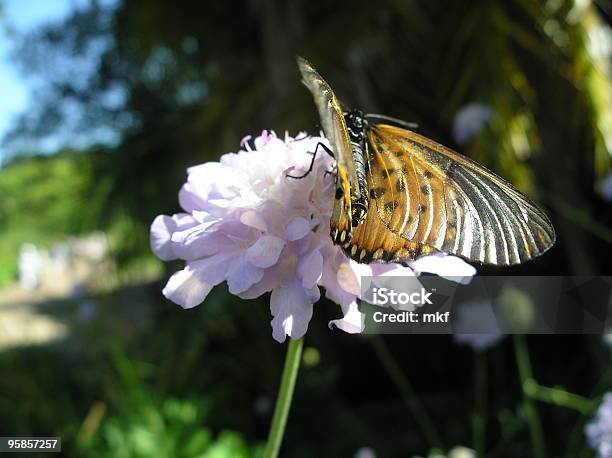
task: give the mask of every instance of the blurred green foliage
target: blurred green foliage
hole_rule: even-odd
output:
[[[0,415],[3,430],[21,436],[54,435],[62,437],[64,456],[130,458],[158,457],[221,458],[254,458],[260,456],[262,448],[257,441],[224,425],[236,412],[226,412],[221,399],[235,396],[228,386],[215,388],[210,379],[218,377],[213,367],[226,365],[225,356],[207,358],[205,364],[201,360],[205,353],[202,344],[231,325],[231,310],[203,315],[178,315],[171,313],[158,295],[159,283],[147,287],[129,288],[88,298],[95,308],[94,317],[84,320],[80,314],[81,300],[58,300],[38,305],[36,312],[51,316],[70,326],[70,338],[43,346],[3,349],[0,353],[0,370],[7,375],[0,380]],[[159,318],[156,314],[167,316],[167,329],[160,329],[153,325]],[[215,294],[212,303],[224,299],[224,295]],[[186,319],[196,326],[186,327]],[[200,363],[210,368],[203,372]],[[244,410],[244,399],[239,402]]]
[[[162,396],[141,382],[140,375],[132,362],[119,352],[115,351],[115,364],[119,379],[118,384],[112,388],[116,391],[107,394],[114,404],[107,415],[102,403],[94,404],[79,433],[77,441],[84,457],[133,458],[224,458],[229,457],[248,458],[262,455],[247,445],[240,434],[232,431],[222,431],[215,437],[210,429],[205,427],[207,418],[210,414],[210,403],[202,399],[179,399]]]
[[[20,158],[1,170],[0,176],[0,234],[0,285],[15,280],[17,259],[21,244],[28,242],[41,246],[48,246],[71,235],[87,233],[99,227],[101,214],[105,204],[106,194],[103,183],[95,183],[92,160],[79,152],[70,152],[66,151],[50,157],[36,157]]]

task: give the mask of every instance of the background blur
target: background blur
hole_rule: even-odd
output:
[[[147,229],[156,214],[178,212],[177,194],[187,167],[238,149],[240,139],[265,129],[318,132],[319,127],[310,93],[299,83],[295,54],[311,59],[346,105],[419,123],[419,131],[487,165],[549,208],[559,241],[544,257],[524,266],[505,269],[479,268],[481,274],[570,275],[612,275],[612,178],[611,2],[583,0],[432,0],[327,2],[262,0],[240,2],[81,0],[0,0],[0,420],[0,436],[61,436],[66,457],[243,457],[255,455],[266,437],[286,347],[271,339],[269,297],[247,302],[230,297],[224,287],[217,287],[202,306],[186,311],[162,298],[161,287],[179,264],[163,264],[150,254]],[[285,457],[406,457],[463,444],[491,457],[550,456],[594,456],[583,431],[604,393],[612,388],[611,352],[601,336],[549,336],[501,339],[479,351],[448,336],[359,337],[327,330],[327,322],[341,314],[338,306],[321,300],[311,323],[284,447]]]

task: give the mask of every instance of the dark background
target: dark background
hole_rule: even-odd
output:
[[[548,254],[526,265],[509,268],[478,268],[479,274],[538,275],[611,275],[612,212],[609,201],[597,192],[598,184],[610,171],[612,148],[610,53],[595,52],[609,23],[612,3],[520,0],[310,2],[302,0],[280,1],[212,2],[159,0],[147,2],[123,1],[111,6],[92,1],[61,22],[45,25],[14,39],[14,58],[25,74],[38,79],[35,101],[3,141],[4,163],[0,172],[0,285],[10,288],[16,276],[19,245],[27,241],[45,248],[70,236],[102,229],[111,240],[112,277],[104,288],[89,287],[85,297],[96,305],[95,320],[76,320],[83,298],[24,299],[7,305],[29,307],[68,326],[68,336],[48,344],[13,347],[0,351],[0,428],[2,436],[62,435],[66,456],[199,456],[217,446],[218,456],[251,456],[266,437],[286,348],[271,339],[269,297],[241,302],[219,286],[202,306],[185,312],[160,294],[166,277],[181,264],[160,264],[148,251],[148,227],[156,214],[178,212],[177,194],[187,167],[238,149],[240,139],[265,129],[318,132],[318,122],[311,96],[300,83],[294,55],[299,54],[313,62],[346,105],[419,123],[419,132],[474,158],[508,179],[548,209],[559,239]],[[307,348],[284,443],[284,457],[354,456],[361,447],[372,447],[378,458],[415,455],[463,444],[495,457],[542,456],[591,456],[582,428],[612,383],[609,353],[600,336],[535,336],[505,339],[487,352],[476,352],[446,336],[410,336],[360,337],[327,330],[327,322],[341,314],[338,306],[324,300],[318,303],[306,339]],[[471,102],[489,106],[494,117],[466,144],[457,144],[452,134],[456,112]],[[582,396],[575,405],[524,387],[532,375],[539,385]],[[534,411],[539,418],[545,451],[533,437]],[[528,356],[534,374],[518,374],[517,363]]]

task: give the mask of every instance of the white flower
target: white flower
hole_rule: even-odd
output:
[[[475,458],[476,455],[474,450],[463,446],[458,446],[454,447],[449,451],[448,458]]]
[[[362,332],[364,319],[356,304],[361,294],[360,277],[387,274],[414,276],[413,269],[395,264],[360,265],[347,257],[340,248],[332,244],[329,234],[329,225],[335,189],[333,175],[327,172],[333,169],[333,159],[325,153],[317,154],[312,171],[302,179],[287,178],[287,174],[302,175],[308,168],[318,142],[328,144],[324,138],[303,135],[293,138],[287,135],[282,141],[275,134],[264,131],[254,142],[254,150],[247,144],[249,136],[240,143],[247,149],[223,155],[219,162],[209,162],[188,169],[188,177],[179,194],[179,202],[184,212],[172,216],[160,215],[153,222],[151,228],[151,248],[161,260],[181,259],[187,262],[185,268],[172,276],[162,292],[167,298],[188,309],[202,303],[213,287],[225,281],[231,293],[247,300],[271,291],[270,303],[273,337],[281,343],[288,336],[296,340],[304,335],[313,312],[313,304],[320,299],[320,287],[325,288],[326,296],[341,306],[344,317],[329,324],[351,333]],[[421,260],[420,271],[435,273],[440,269],[447,275],[462,277],[475,275],[475,268],[456,258],[446,256],[449,265],[437,258],[433,263]]]
[[[471,103],[462,107],[455,115],[453,122],[453,136],[456,142],[461,145],[465,144],[481,131],[493,116],[493,110],[486,105],[478,103]]]
[[[598,458],[612,458],[612,391],[605,395],[596,415],[585,427],[585,432],[589,443],[593,449],[597,451]]]

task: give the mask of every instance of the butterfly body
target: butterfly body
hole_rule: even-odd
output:
[[[356,177],[360,192],[358,197],[352,200],[351,205],[351,220],[353,228],[359,226],[365,219],[368,208],[368,200],[367,179],[366,175],[368,162],[366,152],[367,144],[365,141],[365,122],[362,112],[356,110],[345,114],[345,120],[351,145],[352,160],[354,161]]]
[[[381,116],[367,115],[358,110],[343,113],[331,88],[306,60],[298,58],[298,64],[305,83],[315,98],[324,131],[331,144],[337,162],[336,193],[330,224],[332,242],[341,246],[347,255],[358,262],[404,262],[414,260],[421,256],[437,252],[451,253],[479,263],[507,265],[525,262],[545,252],[555,241],[554,230],[546,214],[505,180],[473,161],[411,130],[392,125],[375,122],[375,118],[386,118]]]

